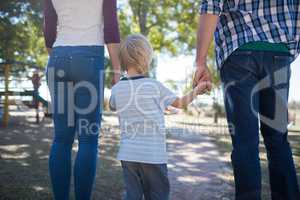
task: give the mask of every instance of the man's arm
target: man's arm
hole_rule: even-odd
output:
[[[211,83],[211,76],[209,70],[207,66],[207,56],[209,47],[213,38],[214,31],[215,31],[218,20],[218,16],[211,14],[204,14],[200,16],[199,21],[199,25],[197,37],[197,44],[196,65],[196,70],[193,82],[193,87],[195,87],[198,83],[199,82],[206,81],[210,81]],[[208,89],[211,90],[211,88]]]
[[[207,81],[211,81],[211,76],[206,63],[207,62],[207,58],[208,50],[214,35],[221,11],[223,0],[203,0],[201,6],[197,38],[197,48],[196,61],[195,59],[196,65],[196,70],[193,82],[193,87],[195,87],[196,86],[198,82]],[[212,88],[208,88],[209,90]]]
[[[212,41],[214,33],[215,32],[219,17],[217,15],[209,14],[202,14],[199,18],[199,25],[197,37],[197,43],[196,66],[198,66],[204,63],[205,62],[206,64],[207,55],[209,48],[210,45]]]

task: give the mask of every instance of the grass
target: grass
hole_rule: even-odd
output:
[[[11,118],[11,123],[9,128],[0,127],[0,200],[26,200],[53,199],[48,172],[48,156],[50,149],[52,138],[52,131],[53,127],[50,119],[47,119],[40,124],[33,123],[34,119],[34,112],[32,116],[20,116]],[[98,166],[93,193],[93,199],[117,200],[121,199],[123,191],[122,173],[119,161],[115,159],[118,150],[119,136],[115,126],[109,121],[104,121],[103,124],[104,129],[100,138]],[[74,144],[73,151],[73,161],[75,157],[77,149],[77,144]],[[74,199],[74,192],[71,188],[71,199]],[[109,133],[116,133],[118,134],[107,134]],[[74,188],[72,183],[72,188]]]

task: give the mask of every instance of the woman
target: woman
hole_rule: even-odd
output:
[[[70,183],[71,177],[71,155],[75,132],[78,136],[79,146],[74,168],[75,195],[78,200],[86,200],[90,199],[96,172],[98,136],[102,113],[101,106],[103,101],[104,75],[104,44],[106,42],[112,62],[115,71],[119,71],[120,67],[118,56],[119,43],[120,41],[116,9],[116,0],[44,0],[44,32],[46,44],[50,57],[47,68],[48,83],[52,100],[54,127],[54,138],[50,154],[49,163],[49,168],[52,186],[55,200],[64,200],[69,198]],[[116,72],[114,76],[114,82],[118,81],[119,77]]]

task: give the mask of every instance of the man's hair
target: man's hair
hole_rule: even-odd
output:
[[[120,49],[120,55],[119,55],[122,67],[124,67],[126,71],[127,70],[129,66],[135,68],[138,73],[144,74],[148,73],[150,64],[151,64],[153,56],[153,51],[152,47],[150,43],[145,36],[144,36],[140,34],[132,34],[134,35],[130,35],[123,41],[122,41]]]

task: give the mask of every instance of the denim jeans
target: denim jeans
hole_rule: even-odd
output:
[[[289,55],[284,53],[259,51],[246,51],[236,50],[225,62],[220,71],[222,81],[224,88],[224,95],[226,111],[231,135],[233,148],[231,158],[234,172],[236,195],[236,200],[257,200],[261,199],[261,173],[259,153],[259,131],[262,134],[267,154],[272,200],[295,200],[300,199],[296,173],[291,150],[287,137],[288,133],[287,129],[288,119],[288,99],[290,72],[290,64],[293,58]]]
[[[54,138],[50,153],[49,164],[49,168],[53,192],[55,200],[65,200],[69,199],[69,195],[71,176],[71,162],[72,145],[76,134],[78,138],[79,144],[74,167],[75,197],[79,200],[86,200],[90,199],[96,172],[97,155],[98,145],[98,138],[100,126],[102,109],[104,82],[104,48],[99,46],[81,46],[76,47],[55,47],[50,57],[47,68],[47,80],[50,92],[54,125]]]
[[[169,198],[170,187],[168,178],[167,165],[165,164],[152,164],[140,163],[136,162],[122,161],[123,173],[126,191],[126,195],[125,200],[142,200],[144,195],[144,200],[168,200]]]

